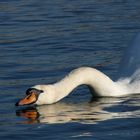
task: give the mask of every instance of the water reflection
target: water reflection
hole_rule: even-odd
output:
[[[140,107],[139,100],[135,101],[137,97],[130,98],[126,97],[128,98],[101,98],[95,101],[95,100],[89,103],[85,102],[79,103],[69,103],[59,102],[55,104],[51,105],[47,105],[32,107],[27,107],[16,111],[16,115],[22,117],[27,119],[23,120],[19,123],[29,124],[38,123],[46,123],[50,124],[59,123],[76,122],[85,123],[89,123],[93,124],[102,121],[117,118],[139,117],[140,115]]]

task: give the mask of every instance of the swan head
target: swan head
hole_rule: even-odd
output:
[[[37,85],[37,86],[32,87],[27,90],[26,92],[26,96],[18,101],[15,105],[18,106],[29,105],[33,104],[40,105],[47,104],[51,104],[55,102],[54,96],[53,92],[54,94],[54,91],[51,85],[46,86],[45,84],[45,86],[41,85]]]

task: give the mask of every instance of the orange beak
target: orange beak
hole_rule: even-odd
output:
[[[35,102],[36,102],[37,99],[37,95],[34,93],[32,93],[28,95],[24,98],[19,101],[14,105],[19,106],[32,104]]]

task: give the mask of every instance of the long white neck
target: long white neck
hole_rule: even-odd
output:
[[[95,69],[87,67],[83,67],[72,71],[72,72],[63,79],[62,80],[58,82],[53,85],[55,90],[55,100],[58,101],[66,96],[74,89],[78,86],[81,85],[88,85],[93,92],[94,96],[119,96],[123,94],[125,94],[124,90],[122,90],[122,89],[118,84],[114,82],[107,76],[101,72]]]

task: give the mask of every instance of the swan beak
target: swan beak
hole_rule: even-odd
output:
[[[15,105],[18,106],[27,105],[35,103],[37,99],[37,95],[34,93],[28,95],[24,98],[19,100]]]

